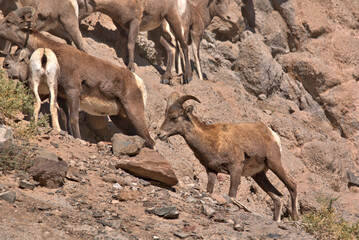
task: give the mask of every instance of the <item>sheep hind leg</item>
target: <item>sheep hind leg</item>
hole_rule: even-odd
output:
[[[282,201],[282,197],[283,195],[271,184],[266,175],[264,171],[253,176],[252,177],[259,186],[270,196],[273,201],[274,205],[274,211],[273,220],[279,222],[280,222],[280,215],[282,211],[283,204]]]
[[[39,112],[41,107],[41,99],[39,95],[38,90],[40,79],[31,78],[30,81],[32,90],[35,97],[34,110],[34,121],[35,127],[37,127],[38,119]]]
[[[278,160],[272,160],[274,159],[278,159],[278,158],[267,158],[267,163],[268,167],[284,184],[288,190],[291,196],[291,201],[292,205],[291,214],[292,220],[296,221],[299,219],[298,208],[297,191],[297,187],[296,183],[289,178],[284,170],[279,157],[279,162]]]
[[[139,31],[139,21],[140,20],[136,19],[132,21],[131,21],[129,29],[128,37],[128,41],[127,45],[129,57],[128,69],[129,69],[134,72],[135,72],[134,54],[135,50],[135,45],[136,41]]]

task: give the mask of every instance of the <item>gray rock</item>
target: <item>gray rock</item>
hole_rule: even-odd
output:
[[[179,238],[182,239],[184,239],[190,236],[190,234],[180,231],[181,232],[175,232],[174,235]]]
[[[164,218],[169,219],[175,219],[179,217],[179,212],[178,212],[176,207],[168,206],[164,206],[166,207],[152,208],[146,209],[146,212],[151,213]]]
[[[50,188],[57,188],[63,185],[66,175],[68,168],[68,166],[66,162],[59,160],[57,156],[53,154],[49,153],[45,153],[38,156],[34,158],[34,165],[26,171],[32,176],[34,180],[39,182],[40,186],[44,186]]]
[[[347,171],[348,183],[348,187],[355,186],[359,187],[359,182],[358,178],[352,173],[353,172]]]
[[[14,144],[13,136],[13,132],[12,128],[8,127],[4,125],[0,125],[0,151],[1,151],[8,148]]]
[[[32,190],[35,188],[35,185],[25,180],[21,180],[19,183],[19,188],[23,189],[27,189]]]
[[[14,203],[16,199],[16,193],[12,191],[6,191],[8,192],[0,193],[0,199],[4,200],[10,203]]]
[[[207,216],[211,218],[212,217],[213,217],[216,212],[214,209],[208,206],[204,205],[202,205],[202,213]]]
[[[144,146],[145,142],[146,141],[142,138],[138,136],[129,136],[119,133],[115,134],[114,135],[111,140],[112,140],[113,153],[116,155],[125,155],[132,156],[137,155]]]

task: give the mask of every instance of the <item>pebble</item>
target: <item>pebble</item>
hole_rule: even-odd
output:
[[[32,190],[35,188],[35,185],[25,180],[21,180],[19,183],[19,188],[23,189],[27,189]]]

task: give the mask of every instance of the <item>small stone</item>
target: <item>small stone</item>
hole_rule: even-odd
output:
[[[50,142],[50,144],[56,148],[59,148],[59,144],[55,142]]]
[[[112,227],[111,223],[102,219],[98,219],[97,221],[96,219],[96,222],[102,224],[104,226]]]
[[[151,184],[151,183],[142,179],[139,179],[140,184],[142,184],[144,186],[150,186]]]
[[[119,230],[120,229],[122,225],[122,221],[120,220],[115,220],[111,222],[111,227],[117,230]]]
[[[211,198],[216,201],[218,205],[225,205],[227,202],[225,198],[217,194],[214,193],[210,195]]]
[[[63,130],[62,130],[58,133],[62,136],[66,136],[67,134],[67,132]]]
[[[19,183],[19,188],[23,189],[27,189],[32,190],[35,188],[35,185],[25,180],[21,180]]]
[[[235,224],[233,227],[233,228],[235,231],[239,231],[240,232],[245,231],[245,227],[243,225],[239,224]]]
[[[163,217],[167,219],[175,219],[179,217],[179,212],[178,212],[176,207],[172,207],[171,206],[167,207],[153,208],[146,209],[146,212],[152,213],[158,216]]]
[[[267,99],[267,96],[265,94],[261,94],[257,97],[261,100],[263,100]]]
[[[174,235],[179,238],[182,239],[184,239],[188,237],[189,236],[191,235],[189,234],[181,231],[179,232],[175,232]]]
[[[118,156],[119,155],[125,155],[132,156],[137,155],[144,146],[145,142],[146,141],[142,138],[138,136],[129,136],[119,133],[115,134],[114,135],[111,140],[112,140],[113,151],[114,155]]]
[[[123,188],[119,183],[115,183],[114,182],[113,187],[118,190],[122,190]]]
[[[205,205],[202,205],[202,213],[207,216],[211,218],[215,213],[216,211],[213,209]]]
[[[95,218],[100,218],[104,217],[104,214],[102,212],[94,211],[92,216]]]
[[[16,199],[16,193],[12,191],[6,191],[8,192],[0,193],[0,199],[4,200],[10,203],[14,203]]]
[[[272,115],[273,112],[270,110],[264,110],[265,113],[269,115]]]
[[[359,182],[358,178],[352,173],[353,172],[347,171],[348,183],[348,187],[354,186],[359,187]]]

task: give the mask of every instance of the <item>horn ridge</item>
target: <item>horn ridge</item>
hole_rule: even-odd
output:
[[[184,95],[176,99],[176,101],[171,105],[176,105],[180,107],[182,107],[182,106],[184,103],[185,102],[189,100],[194,100],[200,103],[201,103],[199,99],[194,96],[190,95]]]
[[[17,16],[22,17],[26,14],[29,13],[31,13],[31,16],[33,16],[36,10],[35,9],[35,8],[27,6],[25,7],[24,7],[14,10],[14,12]]]

